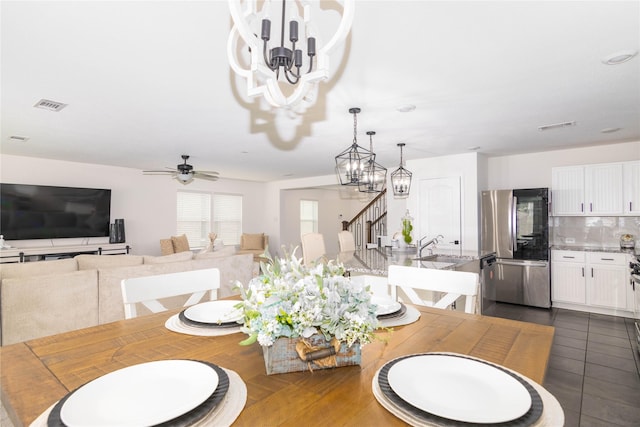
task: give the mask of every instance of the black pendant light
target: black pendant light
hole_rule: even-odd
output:
[[[364,170],[358,186],[360,192],[369,193],[379,193],[385,188],[386,184],[387,169],[375,162],[375,153],[368,162]],[[373,153],[372,142],[372,136],[377,133],[373,131],[368,131],[367,134],[370,138],[370,152]]]
[[[357,144],[357,115],[362,110],[359,108],[350,108],[349,112],[353,114],[354,120],[354,133],[352,145],[347,149],[335,157],[336,165],[336,171],[341,185],[350,186],[359,186],[360,182],[363,178],[364,172],[370,161],[375,161],[375,154],[369,150],[362,147]]]
[[[403,159],[402,154],[405,143],[399,143],[397,144],[400,148],[400,166],[398,169],[391,173],[391,181],[393,189],[394,196],[397,198],[405,198],[409,196],[409,192],[410,190],[412,173],[403,167]]]

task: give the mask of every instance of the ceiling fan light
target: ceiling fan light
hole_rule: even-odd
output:
[[[181,173],[176,175],[176,179],[181,182],[181,183],[186,185],[186,184],[190,183],[193,179],[193,174],[189,173]]]

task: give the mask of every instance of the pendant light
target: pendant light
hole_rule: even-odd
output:
[[[409,192],[410,190],[412,173],[403,167],[403,158],[402,154],[405,143],[399,143],[396,145],[400,147],[400,166],[398,169],[391,173],[391,181],[393,189],[394,195],[397,198],[405,198],[409,196]]]
[[[349,108],[349,113],[353,114],[354,120],[354,132],[352,145],[335,157],[336,167],[336,171],[341,185],[350,186],[359,186],[360,182],[363,178],[364,171],[370,161],[375,161],[375,154],[369,150],[367,150],[357,144],[357,114],[361,112],[361,108]]]
[[[375,162],[375,153],[367,163],[358,186],[360,192],[369,193],[379,193],[386,187],[386,181],[387,169]],[[373,153],[372,142],[372,136],[377,133],[374,131],[368,131],[367,134],[370,138],[370,152]]]

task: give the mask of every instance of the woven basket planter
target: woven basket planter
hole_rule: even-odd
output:
[[[332,368],[353,365],[361,365],[361,351],[359,343],[355,343],[349,348],[346,343],[340,343],[337,352],[331,343],[325,339],[323,335],[316,334],[304,340],[307,346],[318,350],[309,352],[302,356],[307,360],[302,360],[299,349],[301,338],[288,338],[282,337],[277,339],[272,346],[262,346],[267,375],[293,372]]]

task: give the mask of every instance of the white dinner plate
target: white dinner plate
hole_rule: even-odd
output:
[[[215,370],[206,364],[195,361],[183,360],[164,360],[134,365],[109,373],[86,384],[71,394],[62,407],[60,413],[61,421],[69,427],[80,426],[109,427],[115,426],[128,427],[159,424],[181,416],[203,403],[215,390],[218,384],[218,376]]]
[[[201,323],[218,324],[223,323],[236,322],[242,319],[243,315],[242,311],[234,307],[240,301],[224,300],[219,301],[210,301],[194,305],[186,309],[184,312],[185,317],[190,320]]]
[[[376,314],[378,316],[393,313],[401,309],[401,304],[397,301],[391,300],[393,299],[373,295],[371,298],[371,303],[377,305]]]
[[[392,390],[402,399],[417,408],[434,415],[453,420],[474,423],[498,423],[514,420],[526,414],[531,407],[532,401],[530,394],[523,384],[507,373],[488,364],[466,358],[447,355],[420,355],[400,360],[389,368],[387,380]]]

